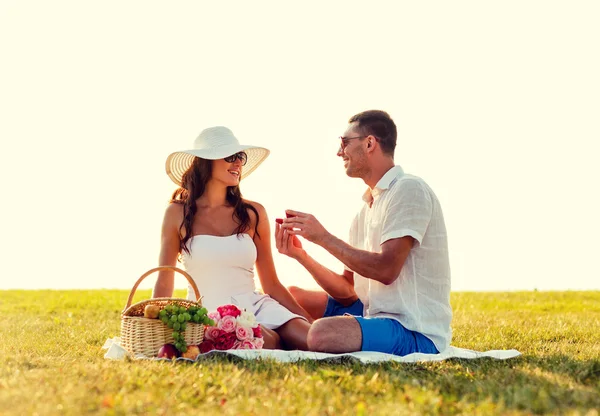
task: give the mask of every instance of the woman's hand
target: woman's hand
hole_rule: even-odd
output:
[[[306,253],[302,246],[301,242],[298,237],[292,234],[286,229],[276,223],[275,231],[275,235],[276,247],[279,253],[286,255],[297,260],[306,255]]]

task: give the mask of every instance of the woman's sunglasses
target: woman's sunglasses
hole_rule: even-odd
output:
[[[242,166],[244,166],[247,162],[247,154],[244,152],[239,152],[235,154],[224,158],[224,160],[228,163],[234,163],[238,158],[241,162]]]

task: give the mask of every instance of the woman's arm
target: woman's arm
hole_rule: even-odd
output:
[[[271,234],[269,220],[266,211],[262,205],[255,202],[247,201],[257,210],[259,215],[258,228],[258,235],[253,236],[257,251],[256,267],[263,291],[289,310],[294,313],[306,317],[310,323],[313,321],[311,315],[299,305],[295,299],[285,287],[280,282],[276,272],[272,255],[271,244]],[[255,216],[251,214],[251,217]]]
[[[177,257],[179,253],[180,238],[179,229],[183,216],[183,207],[181,204],[171,203],[166,209],[163,221],[161,235],[161,247],[159,257],[159,266],[175,266],[177,262]],[[160,297],[172,297],[174,289],[174,272],[169,270],[159,272],[152,296],[153,298]]]
[[[306,253],[298,237],[290,233],[278,224],[274,225],[276,230],[275,234],[276,246],[279,252],[297,260],[301,265],[305,267],[322,289],[330,296],[345,306],[349,306],[358,298],[354,289],[354,273],[345,269],[342,275],[335,273],[318,262]]]

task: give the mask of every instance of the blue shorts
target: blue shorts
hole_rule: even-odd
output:
[[[352,304],[348,306],[344,306],[333,298],[328,296],[328,300],[325,312],[323,317],[342,316],[345,314],[356,316],[363,316],[363,310],[364,306],[362,302],[358,299]]]
[[[406,329],[399,321],[389,318],[367,318],[354,316],[361,328],[362,334],[362,351],[375,351],[402,356],[417,352],[428,354],[438,354],[439,352],[431,340],[422,334],[417,332]]]
[[[363,303],[359,300],[355,301],[352,305],[345,307],[334,299],[329,297],[324,317],[341,316],[348,314],[354,316],[361,328],[362,336],[361,351],[373,351],[380,352],[402,356],[417,352],[428,354],[438,354],[439,352],[431,340],[422,334],[417,332],[406,329],[399,321],[389,318],[367,318],[363,317]]]

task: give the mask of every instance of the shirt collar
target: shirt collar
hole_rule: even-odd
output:
[[[384,174],[373,189],[367,188],[362,198],[366,203],[371,204],[375,198],[376,198],[390,187],[393,182],[398,178],[404,175],[404,172],[400,165],[395,165]]]

